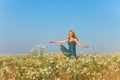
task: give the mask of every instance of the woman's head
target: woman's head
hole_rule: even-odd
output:
[[[74,31],[73,30],[69,30],[69,34],[68,39],[73,38],[73,39],[77,39],[78,41],[78,39]]]

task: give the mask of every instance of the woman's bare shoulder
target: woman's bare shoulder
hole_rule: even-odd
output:
[[[74,41],[79,41],[76,39],[74,39]]]

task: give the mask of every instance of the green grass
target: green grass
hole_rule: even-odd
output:
[[[80,55],[77,59],[73,58],[65,58],[59,59],[58,60],[57,55],[52,55],[48,54],[44,55],[35,54],[19,55],[15,56],[11,55],[0,55],[0,80],[120,80],[120,53],[118,52],[119,53],[109,54],[105,54],[87,55]]]

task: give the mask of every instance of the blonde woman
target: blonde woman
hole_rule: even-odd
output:
[[[68,35],[68,39],[60,41],[52,41],[49,43],[56,43],[61,44],[60,47],[60,51],[61,50],[64,55],[62,55],[59,56],[61,57],[65,57],[63,56],[65,55],[69,57],[73,56],[76,57],[76,43],[79,47],[80,46],[84,48],[88,48],[90,47],[85,45],[81,43],[80,43],[75,33],[73,32],[75,31],[70,30]],[[62,44],[65,44],[63,43],[68,43],[68,47],[69,45],[68,49],[63,45]]]

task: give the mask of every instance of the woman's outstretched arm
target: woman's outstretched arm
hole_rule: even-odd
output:
[[[84,45],[77,40],[75,38],[74,42],[75,41],[77,45],[82,47],[85,48],[89,48],[89,46]]]
[[[67,40],[63,40],[59,41],[50,41],[50,43],[56,43],[60,44],[67,43],[69,41]]]

